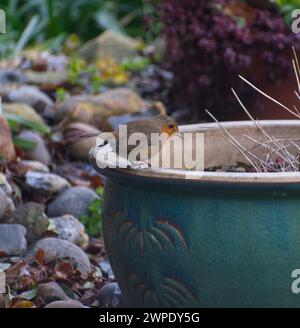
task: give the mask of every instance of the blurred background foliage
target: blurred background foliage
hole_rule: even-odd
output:
[[[282,13],[285,17],[286,20],[289,24],[291,22],[292,18],[291,14],[293,10],[298,9],[300,9],[300,1],[298,0],[276,0],[276,2],[280,9]]]
[[[124,33],[134,37],[139,37],[143,38],[145,36],[144,23],[144,0],[129,0],[131,1],[117,0],[110,1],[106,0],[99,1],[83,0],[1,0],[1,9],[5,10],[7,18],[7,34],[1,37],[0,52],[1,57],[17,52],[22,49],[25,45],[36,43],[45,43],[49,50],[58,51],[67,37],[71,34],[76,34],[82,42],[97,36],[102,31],[108,29]]]
[[[0,8],[5,10],[7,17],[7,34],[1,36],[0,51],[0,58],[12,55],[17,56],[26,46],[32,46],[58,53],[62,51],[70,57],[69,74],[70,82],[85,85],[86,74],[91,76],[92,91],[97,92],[102,85],[113,80],[118,84],[129,84],[129,73],[139,71],[142,77],[137,84],[142,95],[151,97],[166,103],[170,112],[176,111],[178,106],[190,108],[195,121],[204,114],[198,108],[207,107],[222,111],[226,117],[230,116],[228,111],[235,109],[236,101],[229,90],[233,79],[239,74],[245,74],[255,82],[260,78],[271,84],[280,84],[290,72],[291,65],[288,53],[294,45],[300,49],[300,35],[293,34],[290,27],[292,11],[300,6],[300,0],[117,0],[1,0]],[[117,65],[104,61],[88,66],[83,65],[76,52],[80,45],[97,36],[105,30],[119,32],[142,40],[138,61],[131,60]],[[245,93],[240,81],[235,88],[249,99],[256,98],[245,89]],[[108,67],[111,74],[103,74],[99,79],[99,71],[107,71]],[[260,69],[252,70],[254,64],[257,68],[257,63],[261,64]],[[62,99],[65,94],[62,89],[58,93]],[[150,80],[153,86],[148,87]]]

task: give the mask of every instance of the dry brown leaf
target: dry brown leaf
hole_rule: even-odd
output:
[[[44,249],[39,249],[35,257],[35,259],[38,263],[39,267],[43,266],[44,261],[45,253]]]
[[[22,301],[21,301],[11,306],[13,308],[34,308],[36,307],[35,304],[30,301],[26,300]]]

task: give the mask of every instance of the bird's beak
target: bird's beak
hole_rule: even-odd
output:
[[[166,133],[170,137],[175,135],[178,134],[178,128],[177,126],[172,128],[168,127],[169,126],[164,126],[162,129],[162,133]]]

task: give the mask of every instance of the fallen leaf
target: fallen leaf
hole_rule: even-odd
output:
[[[36,306],[30,301],[24,300],[26,301],[21,301],[12,306],[12,308],[35,308]]]
[[[69,262],[62,262],[58,264],[57,264],[55,268],[55,273],[58,278],[63,279],[67,279],[67,278],[72,276],[73,275],[74,269],[71,263]]]
[[[21,271],[26,265],[27,264],[26,261],[22,261],[9,268],[6,272],[6,277],[7,283],[11,283],[18,278],[19,275]]]
[[[45,253],[44,249],[39,249],[35,257],[35,259],[38,263],[40,267],[43,265],[44,261]]]

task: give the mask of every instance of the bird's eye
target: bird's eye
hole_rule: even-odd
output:
[[[170,129],[173,129],[174,127],[173,123],[172,125],[171,123],[169,126]]]
[[[108,140],[104,140],[104,142],[98,146],[99,148],[103,147],[108,144]]]

